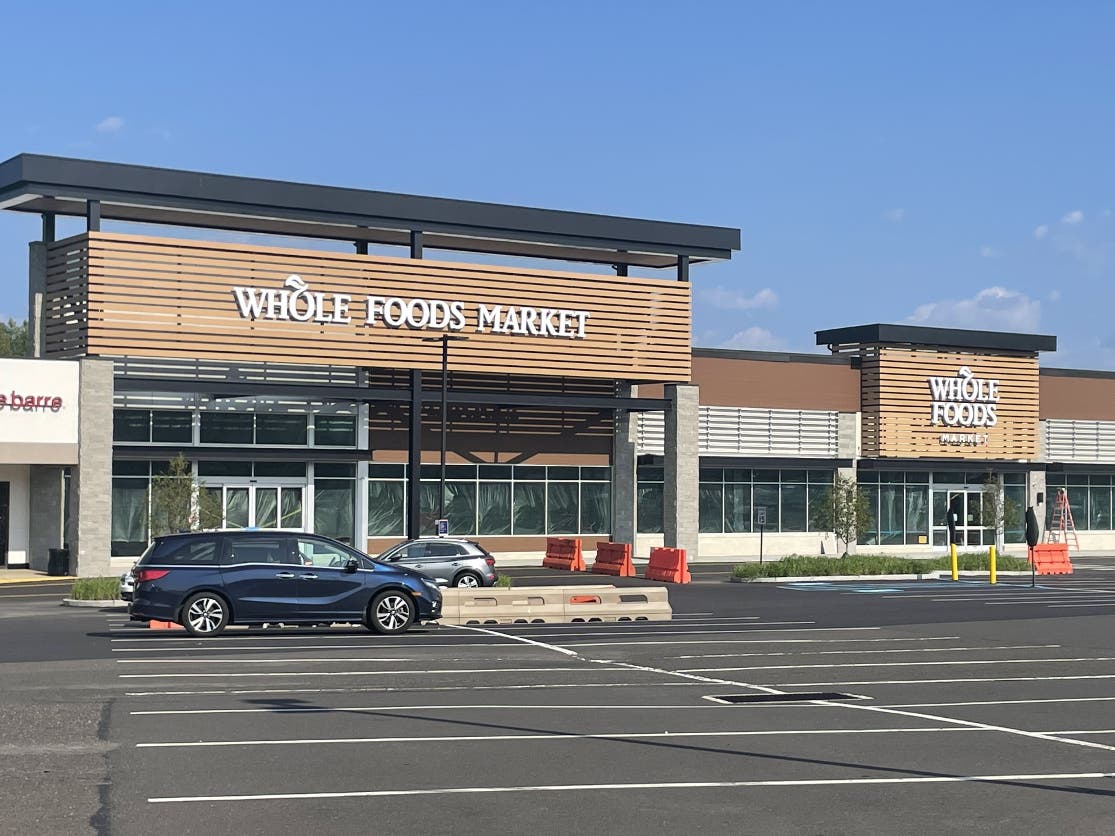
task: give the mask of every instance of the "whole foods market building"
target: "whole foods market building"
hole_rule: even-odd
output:
[[[219,516],[207,525],[314,530],[376,551],[400,538],[430,533],[442,512],[452,533],[480,538],[496,554],[538,555],[551,535],[634,542],[637,555],[662,542],[710,559],[757,554],[761,520],[767,554],[835,549],[831,534],[815,530],[813,511],[838,472],[855,476],[870,493],[876,524],[860,541],[923,553],[944,541],[944,509],[959,503],[964,542],[977,546],[995,535],[977,500],[992,474],[1015,506],[1051,507],[1050,493],[1066,485],[1084,548],[1112,546],[1111,479],[1115,471],[1115,375],[1039,368],[1038,354],[1055,348],[1054,338],[875,325],[817,333],[832,356],[690,349],[690,268],[739,249],[739,230],[657,222],[24,155],[0,164],[0,207],[41,215],[43,234],[29,249],[30,360],[6,361],[0,371],[48,380],[35,365],[66,371],[65,426],[44,442],[28,420],[6,430],[0,445],[0,511],[8,483],[6,565],[41,565],[49,548],[67,544],[81,574],[101,574],[131,559],[148,544],[153,482],[182,453]],[[231,231],[314,240],[313,249],[183,238],[180,228],[215,239]],[[506,265],[541,260],[580,264],[582,273]],[[495,264],[430,259],[433,250],[466,253]],[[64,216],[81,218],[77,234],[57,235]],[[162,224],[159,236],[132,234],[133,223]],[[444,425],[448,452],[443,493],[439,459]],[[448,371],[442,422],[442,363]],[[0,419],[36,417],[21,410]]]

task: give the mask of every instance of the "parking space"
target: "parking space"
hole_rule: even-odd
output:
[[[712,832],[894,833],[898,821],[931,815],[941,831],[1017,828],[1106,834],[1115,786],[1115,644],[1094,618],[974,621],[912,625],[850,624],[815,605],[760,616],[720,601],[698,611],[686,595],[674,622],[426,629],[391,639],[353,630],[233,630],[218,639],[198,641],[177,633],[139,629],[111,616],[103,640],[114,671],[111,832],[150,832],[152,822],[186,832],[289,832],[313,827],[326,832],[517,832],[578,829],[629,834],[697,825]],[[846,593],[799,594],[771,589],[763,594],[784,602],[837,600]]]

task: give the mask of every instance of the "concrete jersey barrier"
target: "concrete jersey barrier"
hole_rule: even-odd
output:
[[[660,587],[636,588],[618,588],[608,585],[578,585],[574,586],[523,587],[516,589],[474,589],[458,588],[443,590],[442,623],[464,625],[543,624],[550,623],[653,621],[665,621],[673,619],[667,589]]]

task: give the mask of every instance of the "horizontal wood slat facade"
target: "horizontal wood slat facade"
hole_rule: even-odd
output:
[[[864,457],[1027,460],[1038,458],[1038,412],[1039,388],[1037,356],[979,354],[954,350],[914,349],[883,346],[862,347],[861,396],[862,450]],[[995,402],[997,420],[993,427],[953,427],[931,423],[933,398],[929,381],[932,377],[953,378],[961,367],[968,367],[975,378],[999,380],[999,400]],[[941,444],[941,435],[947,434],[987,433],[987,442],[978,446]]]
[[[441,371],[441,345],[422,340],[443,333],[439,329],[388,328],[380,318],[372,327],[365,324],[366,296],[464,302],[466,340],[450,347],[450,366],[457,371],[616,380],[682,382],[690,380],[690,286],[684,282],[561,272],[100,233],[91,233],[52,244],[48,252],[46,338],[51,356],[91,355],[260,361]],[[290,275],[300,276],[312,293],[351,295],[349,322],[303,322],[241,318],[234,287],[282,290]],[[478,304],[586,311],[584,338],[476,332]]]

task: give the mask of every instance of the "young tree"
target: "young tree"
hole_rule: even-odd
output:
[[[169,462],[166,474],[154,476],[151,487],[150,537],[179,532],[219,526],[223,514],[219,497],[205,488],[202,483],[194,483],[190,463],[180,454]]]
[[[817,530],[832,531],[838,542],[843,541],[845,546],[843,556],[847,557],[849,545],[856,540],[858,535],[870,529],[872,522],[872,515],[867,497],[858,487],[854,479],[837,474],[833,487],[827,490],[821,501],[816,507],[812,523]]]
[[[27,353],[27,321],[20,322],[11,317],[7,322],[0,321],[0,357],[25,357]]]
[[[1005,530],[1008,526],[1014,529],[1022,529],[1024,524],[1022,507],[1015,501],[1007,496],[1003,486],[1002,476],[990,473],[985,477],[981,497],[981,512],[983,524],[995,529],[995,545],[1001,550],[1004,546]]]

